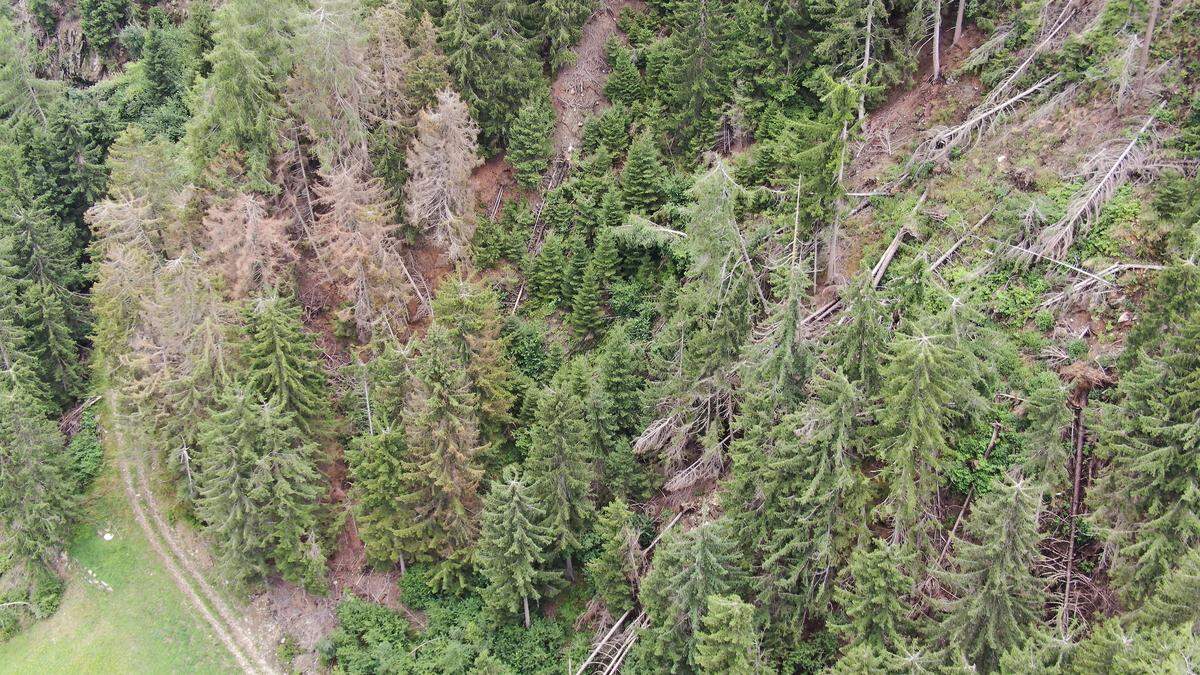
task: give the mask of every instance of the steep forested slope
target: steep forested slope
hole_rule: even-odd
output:
[[[1185,672],[1198,658],[1200,511],[1195,453],[1197,154],[1200,150],[1200,8],[1185,0],[1031,0],[1027,2],[654,0],[650,2],[452,0],[195,0],[185,3],[23,0],[0,14],[0,409],[1,628],[12,632],[55,609],[64,543],[102,458],[91,422],[100,410],[134,506],[164,559],[243,669],[353,672]],[[176,543],[168,511],[212,549],[211,571]],[[229,607],[210,573],[249,602]]]

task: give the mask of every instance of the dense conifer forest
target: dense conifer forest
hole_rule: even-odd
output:
[[[85,573],[72,559],[72,541],[97,535],[93,503],[108,485],[129,505],[186,604],[240,670],[258,673],[1194,673],[1200,664],[1200,2],[1177,0],[12,0],[0,8],[0,641],[48,620]]]

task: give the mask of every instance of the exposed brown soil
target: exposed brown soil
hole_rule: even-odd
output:
[[[556,115],[554,146],[557,155],[567,157],[579,146],[584,122],[608,105],[602,90],[610,72],[605,53],[605,46],[610,38],[624,39],[617,27],[617,20],[623,8],[630,7],[639,10],[646,9],[643,0],[605,0],[604,4],[592,14],[583,27],[580,40],[573,50],[575,61],[561,68],[551,87],[551,96]]]

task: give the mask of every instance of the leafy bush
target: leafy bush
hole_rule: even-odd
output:
[[[72,438],[67,448],[68,453],[71,458],[76,484],[81,492],[87,489],[99,474],[103,465],[103,449],[97,431],[97,424],[94,409],[89,409],[84,411],[80,429]]]
[[[347,673],[364,673],[397,672],[390,668],[385,668],[385,664],[394,665],[397,659],[406,655],[411,631],[409,622],[404,616],[385,607],[349,595],[337,608],[338,628],[332,637],[333,649],[340,669]]]

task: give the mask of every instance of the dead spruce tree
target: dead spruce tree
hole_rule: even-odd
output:
[[[264,198],[258,195],[242,193],[225,202],[213,206],[205,216],[203,224],[208,241],[207,258],[222,274],[234,296],[245,297],[257,291],[274,286],[282,277],[289,264],[298,258],[298,254],[287,233],[287,220],[270,215]]]
[[[408,320],[408,302],[415,293],[416,283],[400,249],[402,243],[395,236],[397,225],[391,221],[392,207],[383,184],[355,163],[347,163],[322,174],[322,183],[316,187],[317,200],[322,209],[315,230],[313,244],[328,260],[345,304],[342,319],[353,322],[360,340],[366,341],[377,328],[392,336]]]
[[[409,223],[430,233],[436,243],[446,248],[450,260],[456,260],[466,255],[471,237],[471,215],[474,197],[469,182],[471,171],[482,163],[478,153],[477,137],[479,130],[462,99],[452,90],[446,89],[438,93],[436,105],[422,111],[418,116],[416,134],[410,146],[407,161],[410,178],[406,186],[407,200],[404,208]]]

